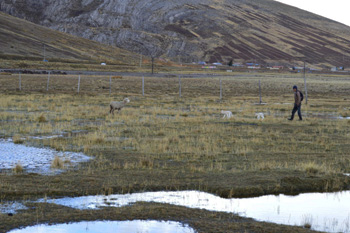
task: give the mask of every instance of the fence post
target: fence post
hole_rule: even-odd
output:
[[[50,76],[50,72],[48,72],[48,76],[47,85],[47,92],[49,90],[49,86]]]
[[[81,78],[79,74],[78,85],[78,89],[77,91],[79,94],[80,90],[80,80]]]
[[[154,74],[154,57],[152,57],[152,74]]]
[[[220,77],[220,100],[222,100],[223,91],[222,88],[222,80]]]
[[[19,73],[19,89],[21,92],[21,73]]]
[[[304,60],[304,82],[305,94],[306,106],[308,102],[307,84],[306,83],[306,63]]]
[[[179,97],[181,98],[182,97],[181,88],[181,76],[179,76]]]
[[[144,75],[142,78],[142,96],[144,96],[144,83],[145,85],[144,80]]]
[[[109,96],[111,96],[111,74],[109,77]]]
[[[259,94],[260,100],[260,104],[262,104],[262,100],[261,87],[261,80],[259,80]]]

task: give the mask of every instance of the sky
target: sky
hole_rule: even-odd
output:
[[[275,0],[289,5],[291,5],[297,7],[301,9],[309,11],[336,21],[340,22],[349,26],[350,26],[350,12],[349,14],[350,6],[350,0],[295,0]]]

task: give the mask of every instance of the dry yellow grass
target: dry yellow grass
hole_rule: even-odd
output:
[[[118,171],[131,176],[137,172],[147,172],[147,174],[163,174],[162,179],[169,179],[179,173],[198,177],[236,176],[241,173],[258,174],[274,177],[283,174],[302,174],[306,176],[318,177],[331,176],[350,171],[348,142],[350,138],[349,121],[330,118],[341,115],[348,105],[346,88],[350,88],[347,77],[333,78],[313,76],[308,79],[311,84],[309,104],[301,107],[305,117],[303,122],[287,122],[292,106],[293,96],[290,88],[294,83],[301,85],[300,77],[250,76],[252,77],[223,78],[224,90],[224,99],[219,101],[218,84],[219,79],[183,79],[183,98],[179,98],[177,93],[178,79],[164,78],[146,78],[146,96],[142,97],[137,87],[141,87],[141,77],[125,77],[112,83],[112,87],[116,92],[109,98],[109,90],[101,91],[100,87],[109,83],[109,78],[100,76],[83,77],[81,88],[83,94],[77,95],[70,82],[77,81],[76,76],[52,76],[53,82],[52,92],[39,93],[35,88],[46,79],[41,76],[23,75],[23,84],[31,86],[20,92],[8,90],[8,94],[0,94],[0,113],[1,134],[5,137],[25,137],[27,143],[50,147],[64,151],[80,151],[96,157],[93,163],[89,163],[81,172],[85,175],[92,175],[97,173]],[[109,112],[109,101],[129,97],[131,101],[123,110],[113,116]],[[256,83],[259,79],[263,80],[263,100],[268,105],[254,105],[258,100]],[[64,135],[62,137],[39,140],[28,137],[36,135]],[[222,119],[221,110],[229,110],[233,112],[234,117],[228,120]],[[266,115],[264,120],[257,120],[255,113],[262,112]],[[220,183],[227,191],[232,189],[230,182]],[[267,185],[275,192],[284,187],[280,184],[275,184],[277,188]],[[143,180],[141,185],[150,186],[149,181]],[[39,120],[43,116],[46,120]]]
[[[63,169],[64,167],[64,162],[59,156],[55,156],[55,157],[51,164],[51,168],[54,169]]]
[[[17,165],[13,168],[13,172],[16,174],[24,173],[23,172],[23,166],[22,168],[21,164],[15,164]]]

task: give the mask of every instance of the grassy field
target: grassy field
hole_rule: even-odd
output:
[[[22,75],[22,90],[18,91],[18,75],[0,75],[0,137],[13,138],[15,142],[39,146],[47,146],[63,151],[79,151],[95,158],[91,161],[80,165],[79,169],[52,176],[1,171],[0,176],[0,196],[2,201],[29,200],[46,197],[121,193],[166,190],[202,190],[226,197],[243,197],[282,193],[293,194],[304,192],[345,190],[349,188],[350,178],[342,174],[350,172],[350,120],[333,118],[340,116],[350,116],[349,94],[350,77],[313,75],[308,77],[308,105],[303,104],[304,121],[288,122],[293,100],[292,86],[296,84],[303,90],[303,79],[297,75],[255,75],[222,77],[223,89],[223,100],[219,101],[219,78],[201,78],[182,79],[182,98],[178,98],[178,78],[145,78],[145,97],[141,95],[141,77],[126,77],[112,80],[112,95],[109,97],[109,76],[82,76],[80,90],[77,95],[77,76],[51,76],[50,89],[46,92],[47,76],[35,75]],[[41,203],[12,217],[0,214],[0,232],[24,225],[32,225],[38,222],[61,222],[94,219],[148,219],[176,220],[188,223],[200,232],[309,232],[301,228],[262,223],[228,214],[188,209],[166,205],[141,203],[119,209],[106,209],[90,211],[71,210],[50,204]],[[122,99],[127,96],[131,101],[121,112],[114,115],[109,114],[109,101]],[[61,134],[65,137],[46,139],[33,139],[28,136]],[[258,105],[258,80],[261,80],[263,101],[267,105]],[[235,116],[229,120],[222,119],[221,110],[231,110]],[[254,116],[258,112],[264,112],[265,119],[260,121]]]

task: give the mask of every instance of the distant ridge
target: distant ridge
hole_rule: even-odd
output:
[[[246,61],[292,63],[298,61],[306,60],[311,63],[327,66],[350,64],[350,27],[311,13],[271,0],[187,0],[92,0],[86,1],[76,0],[68,1],[58,0],[54,1],[44,0],[0,0],[0,10],[11,14],[54,29],[107,44],[113,45],[150,56],[159,56],[169,57],[177,61],[187,62],[198,61],[222,62],[226,63],[232,59],[236,61]]]

